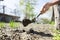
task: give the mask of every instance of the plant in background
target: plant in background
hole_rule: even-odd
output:
[[[49,21],[49,24],[54,25],[56,23],[53,21]]]
[[[6,25],[5,24],[4,22],[0,22],[0,28],[2,28]]]
[[[29,0],[20,0],[20,8],[21,6],[25,8],[21,10],[24,12],[22,13],[25,13],[26,18],[31,19],[35,16],[34,7],[36,4],[36,0],[31,0],[33,1]]]
[[[50,23],[48,22],[50,21],[46,18],[41,18],[42,22],[46,24]]]
[[[49,24],[54,25],[56,23],[53,21],[51,21],[46,18],[41,18],[42,22],[45,24]]]
[[[60,31],[59,30],[55,30],[52,32],[54,32],[53,36],[53,40],[60,40]]]

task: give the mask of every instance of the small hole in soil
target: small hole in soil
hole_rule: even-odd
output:
[[[31,39],[26,39],[29,40]]]
[[[29,30],[31,34],[32,33],[35,31],[32,29]]]
[[[22,31],[25,32],[25,30]]]

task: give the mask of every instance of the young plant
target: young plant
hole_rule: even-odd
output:
[[[20,23],[18,22],[10,21],[9,25],[10,25],[11,28],[15,28],[20,26]]]
[[[0,28],[2,28],[6,25],[5,24],[4,22],[0,22]]]
[[[15,28],[16,26],[15,22],[14,21],[10,21],[10,23],[9,23],[11,28]]]

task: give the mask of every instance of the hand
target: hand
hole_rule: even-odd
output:
[[[45,13],[50,7],[52,4],[50,3],[46,3],[43,7],[41,11],[41,13]]]

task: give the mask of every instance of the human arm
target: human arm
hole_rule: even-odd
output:
[[[50,2],[46,3],[43,7],[41,11],[42,14],[46,12],[46,10],[47,12],[49,8],[54,5],[59,4],[60,4],[60,1],[56,0],[58,1]]]

